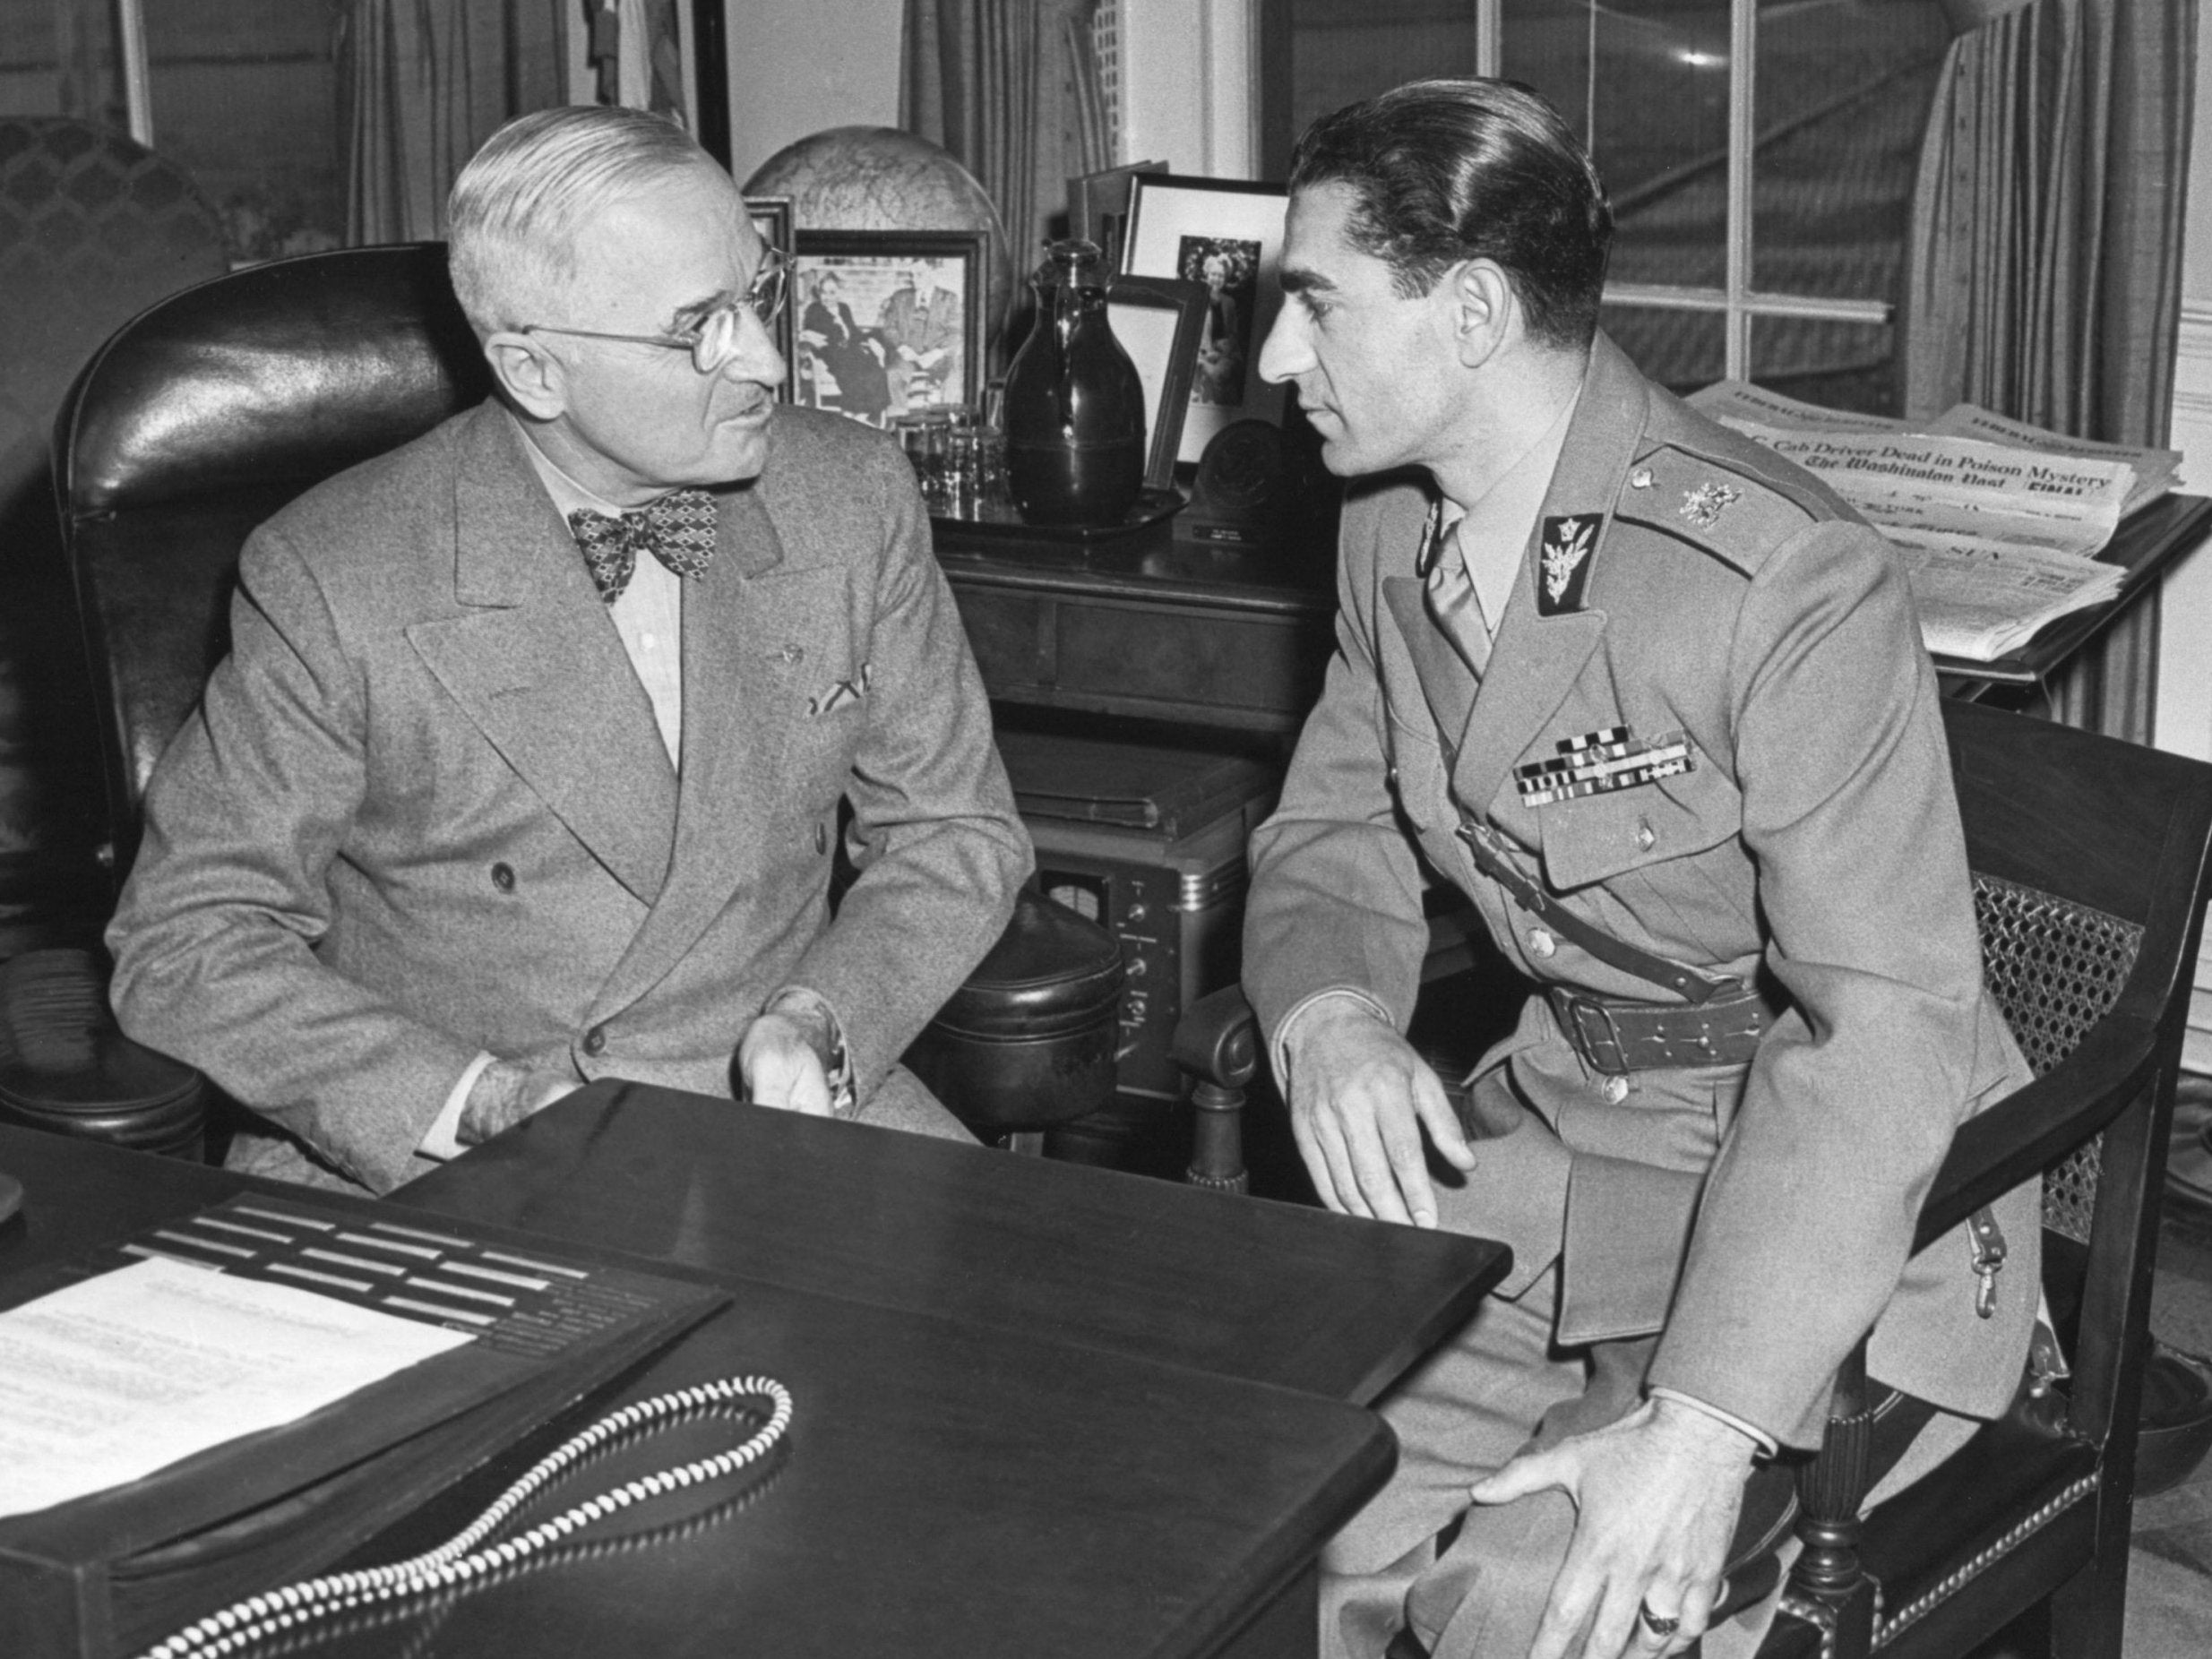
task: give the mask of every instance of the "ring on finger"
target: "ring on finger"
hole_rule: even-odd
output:
[[[1680,1617],[1665,1617],[1655,1612],[1647,1600],[1639,1604],[1639,1621],[1653,1635],[1663,1640],[1673,1637],[1680,1627]]]

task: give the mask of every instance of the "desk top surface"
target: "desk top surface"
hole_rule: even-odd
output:
[[[1210,546],[1172,540],[1165,534],[1089,546],[962,536],[956,525],[937,525],[937,551],[947,572],[956,581],[1063,596],[1270,614],[1287,619],[1324,619],[1335,612],[1334,559],[1325,553],[1258,546]],[[2096,557],[2127,572],[2113,600],[2053,620],[2032,640],[1989,664],[1938,657],[1937,666],[1959,692],[1974,682],[2026,683],[2048,677],[2130,608],[2174,560],[2212,532],[2212,497],[2175,493],[2159,498],[2127,518]]]
[[[750,1276],[688,1270],[727,1285],[733,1303],[620,1388],[626,1398],[729,1372],[764,1372],[786,1383],[797,1400],[789,1446],[760,1481],[642,1505],[567,1558],[469,1593],[318,1636],[314,1652],[367,1656],[419,1651],[426,1637],[444,1654],[1031,1653],[1063,1655],[1201,1654],[1295,1578],[1322,1539],[1383,1481],[1394,1457],[1387,1429],[1354,1405],[1091,1346],[1072,1346],[986,1322],[841,1297]],[[54,1259],[236,1192],[275,1184],[30,1131],[0,1128],[0,1164],[25,1183],[24,1215],[0,1231],[0,1274]],[[386,1560],[446,1536],[546,1444],[533,1440],[358,1554]],[[568,1501],[742,1436],[729,1425],[700,1424],[616,1453],[576,1480]],[[1011,1265],[952,1259],[925,1239],[912,1252],[963,1281],[1020,1276]],[[687,1182],[663,1207],[671,1242],[692,1232],[707,1188]],[[803,1254],[810,1236],[836,1259],[838,1216],[819,1211],[784,1243]],[[813,1123],[814,1147],[848,1126]],[[617,1167],[635,1155],[613,1135]],[[890,1131],[853,1131],[856,1146]]]
[[[396,1199],[424,1208],[851,1300],[948,1316],[1090,1348],[1365,1402],[1467,1317],[1508,1268],[1508,1252],[1492,1242],[1358,1220],[1285,1204],[1235,1198],[1128,1174],[1028,1158],[865,1126],[812,1120],[643,1086],[600,1083],[578,1092],[505,1135],[400,1190]]]

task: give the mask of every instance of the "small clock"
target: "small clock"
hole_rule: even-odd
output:
[[[1244,418],[1227,425],[1209,442],[1198,464],[1192,499],[1176,521],[1176,534],[1180,538],[1207,543],[1243,545],[1273,541],[1278,537],[1289,494],[1288,461],[1282,431],[1270,422]]]

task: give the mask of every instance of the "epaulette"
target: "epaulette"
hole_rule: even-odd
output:
[[[1662,532],[1689,543],[1747,575],[1754,575],[1770,552],[1812,522],[1838,517],[1815,480],[1800,474],[1803,486],[1738,452],[1722,460],[1669,444],[1655,448],[1631,462],[1615,507],[1615,518]],[[1780,457],[1768,456],[1777,470],[1798,471]]]

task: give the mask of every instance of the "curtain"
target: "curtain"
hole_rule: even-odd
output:
[[[2182,212],[2195,47],[2194,0],[1949,0],[1955,21],[1972,27],[1953,42],[1930,119],[1915,191],[1904,299],[1907,415],[1921,418],[1964,399],[2069,434],[2142,445],[2165,442],[2180,306]],[[2057,676],[2049,690],[2057,718],[2139,742],[2149,741],[2157,623],[2155,593]]]
[[[341,119],[346,135],[348,243],[356,245],[441,237],[445,197],[460,168],[491,132],[515,115],[565,101],[566,27],[577,12],[572,0],[347,0],[339,40]]]
[[[1052,219],[1064,211],[1067,177],[1110,167],[1105,102],[1091,43],[1091,23],[1098,0],[905,0],[899,103],[899,125],[942,145],[974,172],[1002,212],[1018,273],[1029,270]]]
[[[678,0],[581,0],[589,25],[583,57],[591,77],[589,87],[572,87],[572,100],[650,109],[667,115],[695,132],[690,111],[693,101],[683,73]]]

